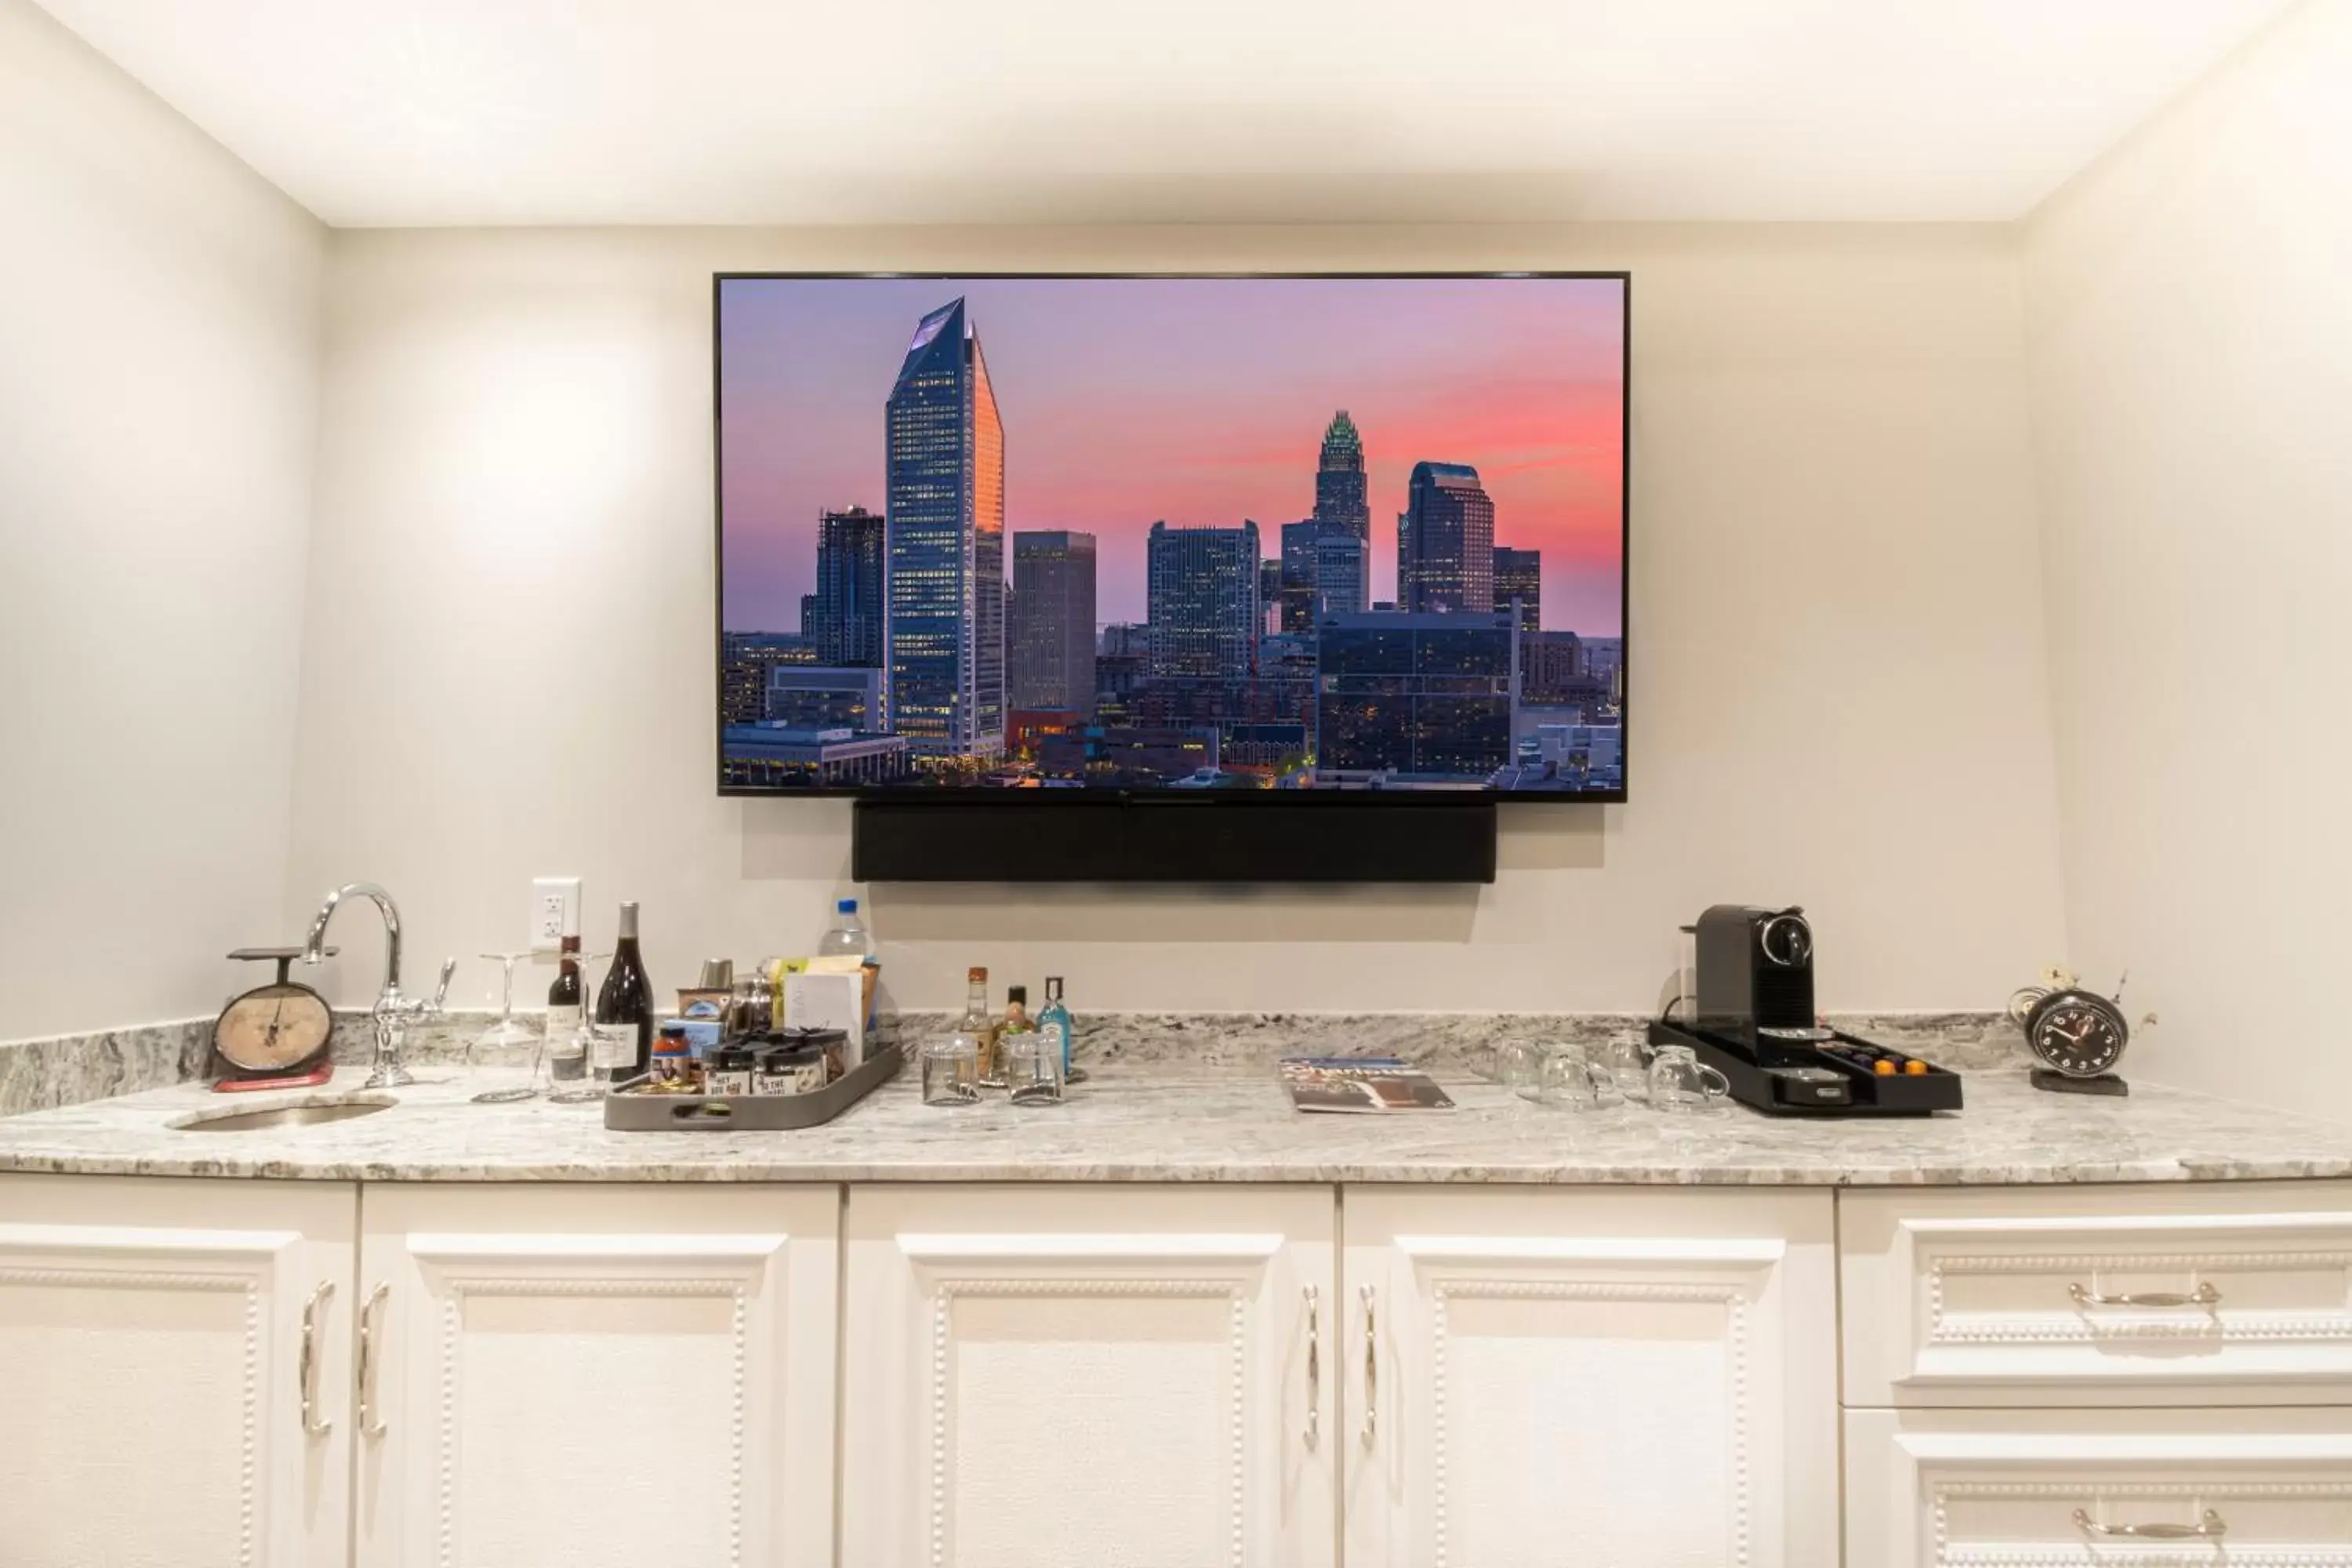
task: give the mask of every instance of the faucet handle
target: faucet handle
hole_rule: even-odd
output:
[[[445,959],[440,971],[436,990],[430,1005],[430,1011],[436,1013],[443,1011],[457,963],[454,956]]]

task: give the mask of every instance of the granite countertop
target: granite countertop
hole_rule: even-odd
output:
[[[1923,1120],[1777,1121],[1736,1106],[1699,1118],[1668,1118],[1634,1105],[1580,1115],[1536,1107],[1455,1065],[1431,1064],[1459,1104],[1454,1111],[1344,1116],[1299,1114],[1263,1065],[1177,1068],[1164,1061],[1110,1062],[1060,1108],[1020,1110],[996,1098],[971,1110],[940,1110],[921,1106],[911,1070],[829,1125],[800,1131],[620,1133],[604,1131],[597,1106],[467,1104],[474,1090],[521,1081],[514,1068],[467,1070],[427,1061],[419,1086],[394,1091],[395,1109],[341,1123],[233,1133],[175,1131],[174,1121],[294,1099],[354,1097],[362,1073],[347,1068],[332,1089],[222,1098],[193,1083],[0,1120],[0,1171],[381,1181],[747,1182],[984,1181],[1638,1184],[1875,1186],[2231,1180],[2352,1176],[2352,1129],[2144,1084],[2125,1100],[2042,1094],[2011,1064],[1969,1072],[1965,1112]]]

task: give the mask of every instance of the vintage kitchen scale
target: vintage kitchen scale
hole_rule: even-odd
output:
[[[317,1086],[330,1081],[333,1069],[330,1056],[333,1026],[332,1010],[319,992],[290,979],[290,964],[304,954],[300,947],[238,949],[226,955],[235,962],[275,962],[278,969],[275,980],[232,997],[215,1022],[211,1037],[215,1091],[226,1092]],[[331,956],[339,950],[331,946],[323,951]]]

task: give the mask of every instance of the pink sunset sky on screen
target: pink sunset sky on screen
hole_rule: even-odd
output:
[[[1255,519],[1265,556],[1279,554],[1281,525],[1310,515],[1320,437],[1336,409],[1348,409],[1366,446],[1372,521],[1373,598],[1394,597],[1396,522],[1412,464],[1424,459],[1473,465],[1496,505],[1496,543],[1542,551],[1543,626],[1601,637],[1620,635],[1622,571],[1624,287],[1617,279],[736,279],[721,284],[719,332],[725,626],[734,631],[798,631],[800,595],[813,590],[818,512],[851,505],[884,510],[884,404],[919,320],[960,295],[984,354],[1004,425],[1008,531],[1076,529],[1097,535],[1099,623],[1145,619],[1145,540],[1151,523],[1232,526]]]

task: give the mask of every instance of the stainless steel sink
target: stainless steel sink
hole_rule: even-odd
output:
[[[202,1113],[173,1123],[174,1131],[224,1132],[310,1126],[345,1121],[373,1114],[393,1108],[396,1101],[389,1096],[357,1096],[333,1100],[310,1100],[252,1110]]]

